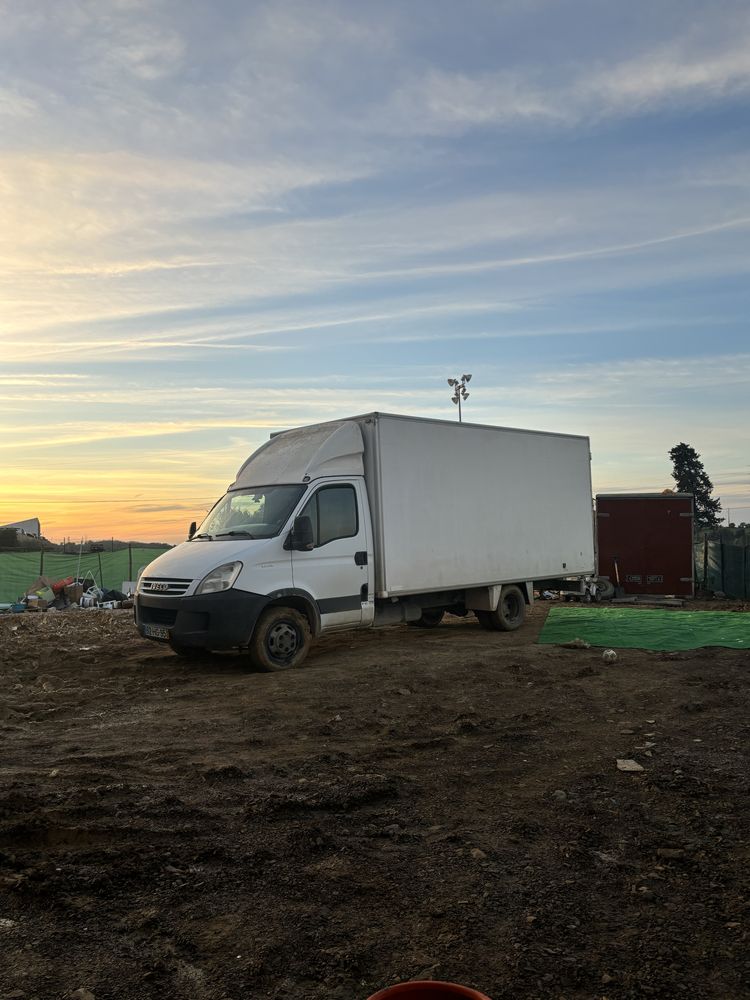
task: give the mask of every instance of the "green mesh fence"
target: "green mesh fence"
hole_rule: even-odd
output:
[[[743,599],[750,598],[750,529],[724,527],[715,529],[707,529],[700,532],[694,544],[696,585],[711,591],[720,591],[733,598]]]
[[[22,595],[40,574],[54,581],[79,574],[79,555],[44,552],[43,562],[41,552],[0,552],[0,603],[12,602]],[[80,558],[80,575],[92,574],[98,585],[105,589],[120,589],[124,581],[134,580],[140,569],[168,550],[167,546],[158,548],[135,547],[111,552],[83,553]]]

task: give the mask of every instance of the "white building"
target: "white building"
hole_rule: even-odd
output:
[[[0,528],[15,528],[18,535],[23,535],[39,538],[41,535],[41,528],[39,518],[31,518],[21,521],[0,525]]]

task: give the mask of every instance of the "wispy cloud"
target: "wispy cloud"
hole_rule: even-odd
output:
[[[154,504],[150,505],[138,505],[131,508],[136,513],[148,513],[165,512],[191,510],[195,510],[195,504]]]
[[[721,45],[703,47],[688,36],[612,66],[579,81],[573,89],[584,105],[597,106],[610,113],[629,113],[663,107],[667,104],[682,102],[699,105],[716,101],[729,96],[743,95],[750,90],[750,20],[746,16],[737,27],[737,35],[733,34]]]
[[[36,372],[30,373],[18,372],[14,374],[6,374],[0,373],[0,389],[5,386],[41,386],[48,389],[54,386],[68,386],[75,383],[84,382],[92,376],[88,374],[78,373],[64,373],[60,372],[50,373]]]
[[[396,134],[451,135],[479,127],[531,125],[565,129],[598,120],[654,111],[681,104],[695,108],[750,92],[750,18],[741,17],[717,44],[708,25],[703,38],[695,30],[641,53],[614,61],[594,58],[589,64],[563,64],[553,80],[545,67],[537,65],[474,73],[432,67],[395,88],[384,108],[376,110],[367,125]]]

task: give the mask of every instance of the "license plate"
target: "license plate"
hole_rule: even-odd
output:
[[[144,632],[145,636],[155,639],[169,640],[170,636],[169,629],[164,626],[152,624],[144,624]]]

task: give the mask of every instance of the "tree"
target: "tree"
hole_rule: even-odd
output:
[[[713,484],[706,473],[699,454],[689,444],[679,443],[668,452],[674,467],[672,476],[676,482],[679,492],[690,493],[694,495],[695,517],[695,525],[701,527],[714,527],[722,523],[718,513],[721,509],[720,497],[715,499],[711,496],[713,489]]]

